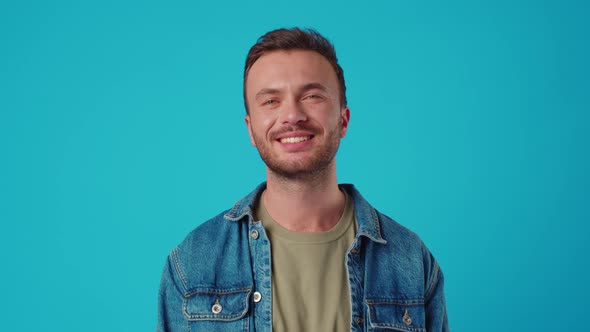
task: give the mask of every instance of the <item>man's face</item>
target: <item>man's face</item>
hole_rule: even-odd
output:
[[[258,59],[249,70],[246,83],[246,94],[249,112],[245,119],[252,144],[256,147],[269,169],[278,174],[290,178],[298,178],[324,171],[333,161],[341,138],[345,136],[350,115],[349,109],[340,105],[338,81],[334,69],[324,57],[315,51],[297,50],[284,51],[280,50],[267,53]]]

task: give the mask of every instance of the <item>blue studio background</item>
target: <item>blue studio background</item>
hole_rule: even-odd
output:
[[[155,329],[157,290],[166,255],[190,230],[232,204],[264,180],[264,165],[249,142],[243,121],[242,72],[246,52],[262,33],[280,27],[314,27],[334,42],[345,73],[352,116],[349,130],[338,156],[339,181],[355,183],[367,199],[384,212],[419,234],[439,260],[445,273],[449,317],[452,331],[580,331],[587,327],[589,287],[589,175],[589,6],[584,1],[297,1],[206,2],[202,1],[3,1],[0,5],[0,331],[151,331]]]

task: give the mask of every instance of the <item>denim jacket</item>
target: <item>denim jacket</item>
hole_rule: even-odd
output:
[[[247,196],[236,203],[232,209],[215,217],[196,228],[168,256],[161,280],[159,295],[157,331],[255,331],[268,332],[272,331],[271,258],[270,244],[261,222],[254,218],[255,203],[266,186],[264,182]],[[353,197],[357,226],[357,234],[345,257],[345,262],[351,299],[351,331],[383,331],[430,332],[449,331],[443,289],[443,274],[437,262],[416,234],[374,209],[352,185],[340,185]]]

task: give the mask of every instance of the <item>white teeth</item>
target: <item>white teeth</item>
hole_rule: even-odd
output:
[[[312,137],[309,136],[305,136],[301,137],[292,137],[284,138],[280,139],[280,142],[283,143],[296,143],[308,140]]]

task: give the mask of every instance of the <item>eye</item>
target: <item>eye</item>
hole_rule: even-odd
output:
[[[278,101],[274,99],[267,99],[269,100],[265,100],[262,104],[263,106],[272,105],[276,104]]]
[[[320,102],[325,99],[324,98],[322,95],[318,94],[308,94],[310,95],[306,95],[303,99],[304,100],[314,103]]]

